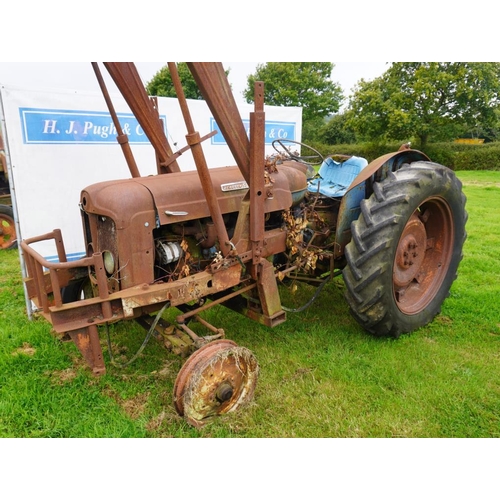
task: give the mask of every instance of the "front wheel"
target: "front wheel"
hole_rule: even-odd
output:
[[[81,300],[92,298],[97,296],[91,281],[89,277],[79,278],[81,279],[71,281],[66,287],[62,288],[61,292],[62,298],[63,303],[69,303]]]
[[[221,339],[210,343],[202,347],[190,356],[181,369],[176,379],[174,387],[174,404],[178,413],[182,416],[192,425],[199,428],[217,416],[234,411],[249,403],[253,396],[258,377],[259,367],[256,358],[248,349],[238,346],[231,340]]]
[[[370,198],[361,202],[361,214],[358,220],[352,223],[352,240],[346,247],[345,253],[347,262],[343,275],[346,286],[346,297],[352,314],[364,328],[375,335],[396,337],[403,333],[415,330],[427,324],[438,314],[456,276],[466,235],[465,226],[468,217],[465,208],[466,199],[460,182],[451,170],[438,164],[427,162],[416,162],[389,175],[384,181],[374,184],[374,192]]]

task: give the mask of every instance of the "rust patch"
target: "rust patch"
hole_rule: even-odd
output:
[[[76,336],[75,343],[79,346],[81,350],[88,350],[90,346],[90,340],[89,336],[84,334],[78,333]]]

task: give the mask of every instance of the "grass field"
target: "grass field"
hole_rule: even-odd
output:
[[[199,430],[190,427],[175,411],[172,405],[172,388],[182,361],[153,341],[149,343],[140,358],[128,368],[121,370],[107,364],[107,374],[99,378],[92,377],[72,343],[62,343],[52,335],[50,325],[42,319],[27,320],[17,249],[0,253],[0,437],[399,437],[500,437],[500,172],[459,172],[468,200],[468,234],[458,278],[440,314],[432,324],[397,340],[376,339],[366,334],[350,316],[343,295],[342,279],[330,283],[312,306],[303,313],[289,315],[285,324],[269,329],[220,307],[214,308],[206,319],[225,330],[227,337],[252,350],[259,361],[261,372],[254,400],[247,409],[221,418]],[[122,322],[111,329],[115,354],[130,358],[144,341],[145,332],[131,323]],[[285,294],[284,303],[291,308],[302,305],[313,293],[304,285],[295,295]],[[104,357],[109,360],[103,334]]]

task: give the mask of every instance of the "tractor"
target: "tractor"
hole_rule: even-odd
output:
[[[271,328],[286,322],[287,313],[299,312],[311,304],[328,282],[342,274],[345,284],[345,296],[351,313],[364,329],[376,336],[394,337],[416,330],[432,321],[448,295],[462,257],[467,215],[460,181],[449,168],[432,162],[423,152],[405,147],[369,162],[357,156],[335,155],[324,157],[310,146],[280,139],[273,143],[275,154],[265,156],[264,82],[256,82],[254,104],[248,137],[221,63],[187,63],[190,70],[233,155],[236,165],[208,167],[201,144],[205,139],[195,129],[175,63],[168,64],[186,126],[186,147],[174,153],[165,135],[154,98],[148,97],[133,63],[103,63],[155,149],[158,175],[141,177],[98,66],[92,63],[115,126],[132,178],[96,183],[81,190],[80,207],[86,250],[85,258],[68,262],[60,229],[20,242],[26,269],[25,285],[28,296],[59,335],[72,339],[96,376],[106,371],[98,329],[122,320],[136,320],[147,332],[144,344],[152,336],[160,336],[168,347],[186,359],[174,383],[173,401],[176,411],[192,425],[200,428],[216,416],[237,410],[252,400],[260,369],[254,353],[226,338],[224,331],[202,318],[204,311],[221,304]],[[312,298],[302,307],[290,310],[281,304],[280,283],[291,279],[311,284]],[[35,242],[53,239],[60,261],[48,262],[34,248]],[[190,149],[197,170],[181,172],[176,159]],[[200,322],[210,333],[203,337],[193,331],[191,322]],[[175,322],[167,322],[161,317],[167,308],[176,308]]]

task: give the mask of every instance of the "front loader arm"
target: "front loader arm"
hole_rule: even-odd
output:
[[[167,162],[172,156],[173,152],[164,133],[163,127],[153,102],[147,94],[134,63],[120,62],[106,62],[104,65],[138,121],[157,153],[160,165]],[[176,161],[168,163],[165,168],[167,173],[181,171]]]

